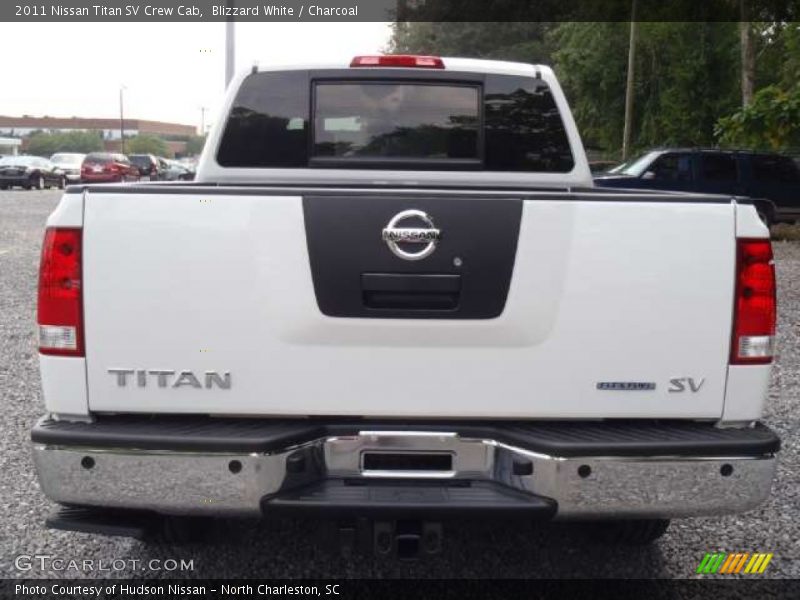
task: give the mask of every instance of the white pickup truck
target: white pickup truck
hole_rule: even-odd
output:
[[[562,90],[549,67],[513,63],[415,56],[368,56],[345,64],[250,71],[234,80],[200,161],[196,182],[70,186],[47,223],[41,263],[38,314],[41,374],[47,413],[31,431],[40,486],[49,498],[69,508],[50,518],[51,527],[139,535],[143,515],[175,524],[199,517],[298,514],[373,522],[377,551],[434,552],[440,540],[428,523],[466,514],[585,520],[614,540],[648,543],[663,533],[670,518],[751,510],[769,495],[780,440],[760,421],[772,362],[776,312],[774,267],[768,232],[748,202],[724,196],[594,189],[582,144]],[[402,532],[393,525],[401,518],[423,522],[422,529]]]

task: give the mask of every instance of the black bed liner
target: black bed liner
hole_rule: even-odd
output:
[[[366,420],[335,418],[280,419],[258,418],[225,418],[201,416],[131,415],[99,415],[93,423],[65,422],[42,418],[32,429],[32,442],[46,445],[153,450],[245,453],[274,451],[328,436],[352,435],[364,430],[408,430],[457,432],[461,437],[489,439],[548,455],[565,457],[596,456],[756,456],[778,452],[781,442],[774,432],[760,423],[750,428],[718,428],[712,423],[667,420],[615,420],[586,422],[568,421],[548,421]]]

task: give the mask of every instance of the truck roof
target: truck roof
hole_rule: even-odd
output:
[[[538,64],[530,64],[517,62],[453,57],[440,57],[446,70],[479,73],[504,74],[527,76],[534,76],[538,73],[552,75],[552,71],[549,66]],[[291,63],[262,65],[257,62],[252,66],[252,71],[259,72],[289,70],[324,69],[349,69],[351,60],[326,61],[315,63]],[[371,67],[359,67],[363,69]]]

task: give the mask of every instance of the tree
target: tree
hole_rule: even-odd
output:
[[[435,54],[442,56],[458,56],[523,61],[521,62],[550,64],[552,60],[552,51],[547,34],[557,25],[553,23],[539,22],[397,22],[392,25],[392,34],[387,50],[392,53]]]
[[[755,74],[755,89],[760,89],[776,84],[785,89],[792,87],[800,78],[800,24],[796,22],[786,22],[780,23],[766,22],[752,24],[754,43],[754,52],[757,57],[758,68]]]
[[[715,132],[720,143],[727,146],[746,147],[754,149],[783,150],[794,150],[800,147],[800,85],[796,82],[800,81],[800,25],[795,22],[759,22],[750,24],[753,32],[754,53],[757,57],[758,67],[754,78],[756,91],[748,104],[728,113],[718,120]]]
[[[632,124],[634,104],[635,59],[637,31],[636,14],[636,0],[631,0],[631,11],[630,32],[627,71],[626,75],[625,106],[622,148],[622,160],[628,160],[632,135]]]
[[[186,144],[186,148],[185,152],[187,156],[194,156],[199,155],[202,151],[205,143],[206,137],[204,136],[192,136],[187,139]]]
[[[752,24],[747,21],[740,22],[741,66],[741,76],[742,106],[747,106],[751,101],[753,96],[755,83],[756,59],[753,38]],[[740,0],[742,4],[742,8],[743,14],[746,10],[745,5],[745,0]]]
[[[629,35],[629,23],[617,22],[589,23],[565,22],[551,33],[552,44],[559,49],[555,52],[554,61],[559,75],[585,143],[591,149],[618,151],[624,119],[624,92],[626,84],[626,61],[628,53]]]
[[[670,145],[705,145],[713,143],[715,124],[718,118],[739,106],[738,70],[739,66],[737,25],[733,23],[685,22],[638,22],[635,63],[636,78],[633,88],[633,103],[636,108],[631,120],[633,149]],[[556,67],[569,99],[586,145],[612,157],[618,156],[624,123],[624,105],[630,30],[627,22],[568,22],[561,25],[552,33]]]
[[[165,141],[159,137],[149,134],[140,134],[132,138],[126,139],[125,145],[127,154],[153,154],[159,156],[164,156],[169,153],[169,149]]]
[[[729,116],[720,119],[717,125],[716,133],[722,145],[777,151],[800,147],[800,85],[795,86],[786,92],[777,85],[773,85],[760,90],[755,94],[751,103]]]
[[[479,57],[553,64],[568,98],[586,146],[597,155],[618,158],[624,129],[626,77],[631,35],[628,21],[587,22],[577,20],[554,23],[396,22],[388,51]],[[631,85],[630,146],[634,152],[649,147],[675,145],[699,146],[716,144],[715,128],[721,116],[731,115],[742,106],[742,28],[734,20],[673,22],[644,20],[637,22],[636,49],[632,65],[636,75]],[[754,91],[773,85],[788,91],[800,77],[800,29],[797,22],[766,20],[766,14],[749,5],[751,21],[747,30],[750,34]],[[724,0],[734,15],[740,10],[739,0]],[[652,3],[638,2],[637,11],[652,8]],[[631,8],[631,0],[616,5]]]
[[[101,133],[93,131],[47,132],[40,131],[30,134],[27,150],[30,154],[47,157],[57,152],[64,152],[87,153],[104,149]]]

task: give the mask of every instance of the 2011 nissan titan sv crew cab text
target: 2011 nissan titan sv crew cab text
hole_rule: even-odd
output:
[[[198,517],[296,514],[360,519],[388,534],[374,537],[381,553],[400,546],[433,552],[440,539],[393,529],[401,517],[426,525],[464,513],[539,519],[582,519],[608,539],[644,543],[661,536],[670,518],[735,513],[753,508],[769,495],[780,443],[760,421],[772,363],[776,310],[774,266],[768,231],[747,201],[711,195],[593,189],[585,153],[562,90],[549,67],[465,59],[398,55],[357,57],[349,64],[257,70],[233,79],[218,124],[209,136],[194,182],[71,186],[48,221],[42,253],[38,307],[41,374],[47,413],[31,431],[40,487],[49,498],[69,507],[49,520],[52,527],[109,533],[136,533],[142,514],[173,525]]]

